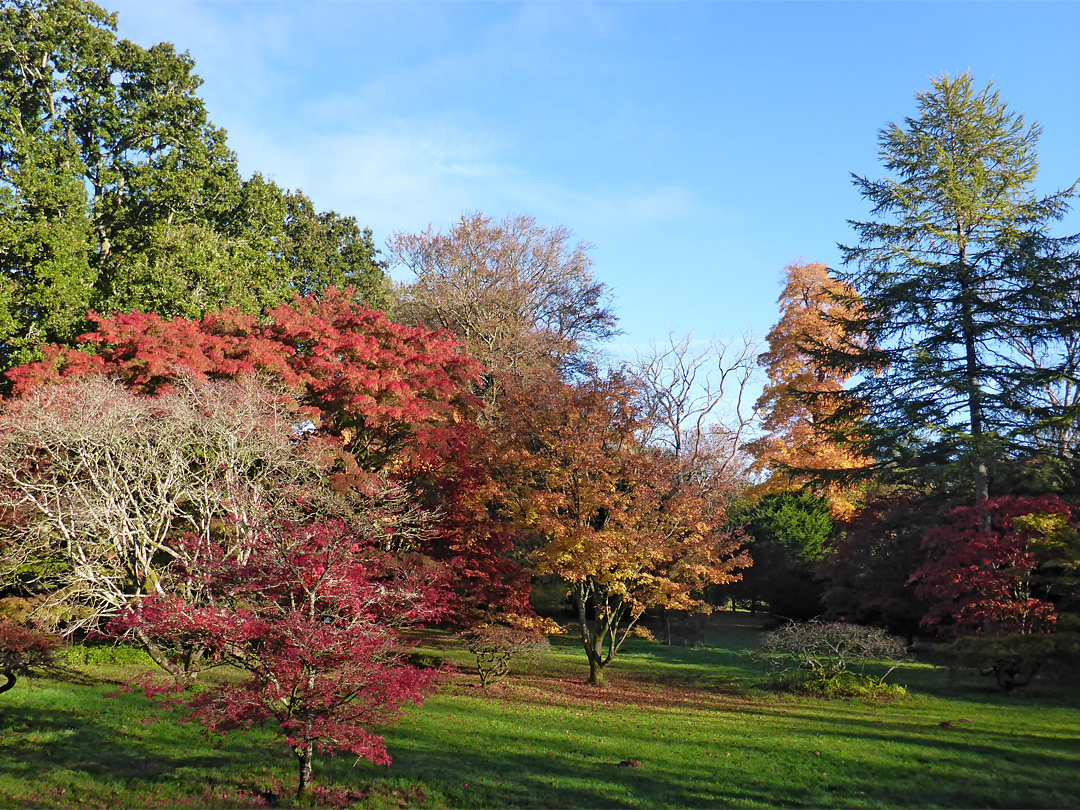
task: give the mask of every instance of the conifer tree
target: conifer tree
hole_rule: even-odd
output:
[[[874,220],[851,223],[859,240],[854,246],[841,246],[847,270],[840,276],[858,292],[865,312],[854,326],[868,335],[867,349],[853,362],[885,371],[865,378],[852,390],[856,399],[869,403],[870,449],[879,460],[907,469],[963,463],[976,502],[988,498],[992,461],[1026,440],[1045,418],[1023,413],[1018,394],[1072,373],[1060,364],[1033,370],[1013,348],[1017,340],[1053,340],[1061,324],[1047,319],[1064,287],[1053,280],[1072,262],[1061,250],[1069,241],[1052,239],[1048,227],[1066,214],[1076,186],[1042,198],[1032,188],[1038,169],[1036,146],[1042,129],[1009,108],[992,85],[977,90],[970,74],[935,79],[931,91],[917,95],[918,114],[879,133],[880,153],[888,175],[880,181],[854,176],[854,183],[871,206]]]

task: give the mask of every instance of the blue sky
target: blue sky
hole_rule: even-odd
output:
[[[194,57],[212,121],[226,129],[245,176],[257,170],[372,228],[380,245],[394,231],[447,227],[464,211],[533,213],[542,224],[564,224],[593,246],[594,274],[615,290],[625,353],[673,330],[702,338],[766,332],[774,321],[782,268],[795,259],[839,263],[838,243],[852,239],[846,220],[867,217],[867,208],[849,181],[851,172],[878,178],[877,130],[914,112],[914,95],[942,73],[972,70],[978,85],[993,81],[1013,108],[1042,123],[1040,192],[1066,187],[1080,177],[1080,47],[1080,3],[544,2],[168,2],[104,0],[108,10],[119,12],[119,34],[142,44],[168,40]],[[1080,215],[1073,213],[1061,229],[1080,232]]]

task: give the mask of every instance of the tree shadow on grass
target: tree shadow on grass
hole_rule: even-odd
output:
[[[793,725],[781,736],[773,730],[710,744],[702,740],[690,761],[670,757],[662,744],[643,742],[628,727],[623,734],[584,728],[564,736],[538,727],[499,725],[500,710],[472,705],[454,708],[457,718],[450,724],[462,730],[456,741],[433,741],[421,729],[406,727],[394,731],[389,745],[395,761],[388,771],[363,765],[361,770],[435,783],[454,806],[589,807],[670,806],[682,807],[743,806],[941,806],[946,807],[1075,806],[1080,797],[1071,776],[1080,748],[1080,740],[1048,755],[1042,737],[1022,739],[1001,730],[944,727],[932,722],[880,721],[870,717],[829,719],[799,710],[781,712]],[[470,742],[468,728],[483,728],[483,740]],[[641,767],[620,766],[621,757],[639,759]],[[1049,784],[1049,774],[1061,774],[1060,783]]]
[[[7,774],[13,778],[34,777],[52,771],[74,771],[123,782],[134,780],[153,783],[168,778],[181,769],[217,769],[231,760],[247,761],[256,756],[267,757],[264,749],[260,749],[253,743],[233,745],[214,754],[185,752],[182,746],[142,739],[102,720],[62,710],[2,706],[0,710],[0,759]],[[133,731],[159,721],[143,712],[131,720]]]

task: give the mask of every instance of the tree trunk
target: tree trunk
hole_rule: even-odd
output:
[[[7,681],[2,685],[0,685],[0,694],[7,691],[14,687],[17,681],[17,676],[15,670],[12,668],[5,668],[0,671]]]
[[[140,644],[154,662],[171,676],[176,684],[185,688],[196,682],[198,671],[190,671],[185,667],[169,660],[162,650],[155,644],[145,632],[137,630],[136,637]]]
[[[671,647],[672,641],[671,616],[669,611],[664,607],[659,608],[661,623],[661,639],[663,644]]]
[[[590,668],[590,672],[589,677],[586,683],[593,686],[604,687],[603,662],[599,660],[590,654],[589,658]]]
[[[309,804],[312,797],[313,788],[312,781],[312,767],[313,745],[310,741],[293,749],[298,760],[299,775],[296,799],[299,804]]]
[[[700,613],[695,613],[691,619],[693,634],[692,647],[697,648],[704,647],[705,632],[704,629],[704,616]]]
[[[973,482],[976,506],[989,498],[988,485],[988,467],[983,444],[983,421],[978,360],[970,284],[966,279],[961,282],[961,316],[965,354],[965,369],[971,441],[971,455]],[[986,513],[980,516],[980,527],[983,532],[990,530],[990,514]],[[962,245],[959,255],[959,263],[966,268],[966,250]],[[962,227],[958,224],[957,229],[959,234]]]

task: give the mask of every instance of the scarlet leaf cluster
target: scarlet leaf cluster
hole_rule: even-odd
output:
[[[211,661],[230,664],[248,674],[242,683],[223,683],[183,698],[199,721],[218,731],[275,721],[299,761],[301,795],[310,787],[312,751],[345,751],[385,765],[391,761],[381,738],[368,728],[393,720],[403,702],[420,702],[441,677],[441,671],[411,667],[401,662],[395,629],[437,619],[447,607],[442,570],[415,557],[385,552],[388,531],[392,534],[397,516],[382,513],[375,503],[364,531],[340,522],[283,523],[274,531],[258,535],[244,555],[227,554],[219,545],[192,537],[187,542],[201,544],[184,558],[200,557],[198,568],[179,566],[175,576],[198,581],[204,599],[197,604],[169,595],[152,595],[116,619],[116,630],[136,629],[167,644],[182,638],[206,650]]]
[[[97,329],[80,337],[86,352],[55,345],[46,350],[46,359],[7,371],[17,397],[42,384],[94,372],[115,375],[140,393],[155,394],[167,389],[181,376],[228,378],[257,374],[276,379],[319,419],[321,429],[336,434],[367,470],[383,466],[409,441],[438,444],[470,402],[469,387],[478,377],[479,365],[462,354],[456,341],[436,332],[393,324],[384,314],[357,303],[351,289],[339,292],[330,287],[321,298],[310,296],[267,310],[263,319],[234,310],[208,314],[198,321],[139,313],[90,316]]]
[[[1074,522],[1074,510],[1054,494],[1035,497],[1002,497],[989,499],[973,507],[953,508],[945,512],[945,522],[927,532],[922,545],[931,559],[914,574],[918,593],[931,600],[931,608],[923,620],[924,625],[940,627],[956,635],[1024,634],[1050,631],[1057,619],[1053,604],[1036,593],[1036,570],[1040,562],[1037,546],[1041,536],[1040,521],[1030,519],[1039,516],[1061,516],[1069,525]]]

